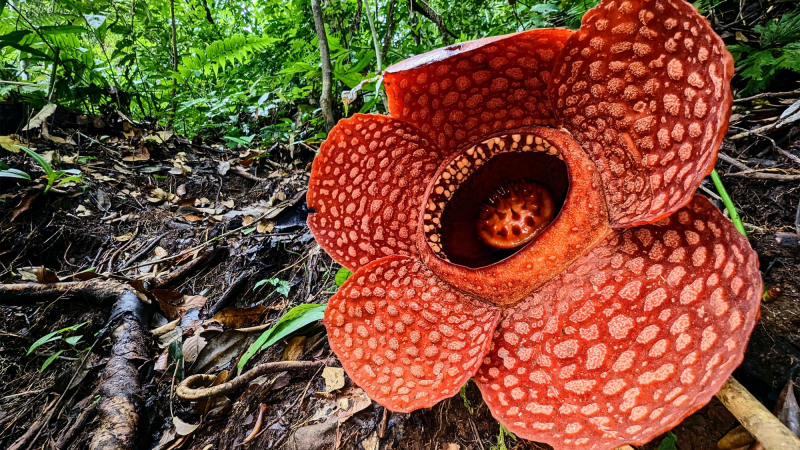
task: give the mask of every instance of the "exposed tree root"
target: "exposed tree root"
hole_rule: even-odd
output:
[[[765,450],[800,450],[800,440],[735,379],[731,376],[716,395],[719,400],[756,439],[762,445]]]
[[[177,396],[183,400],[199,400],[227,394],[245,386],[254,379],[264,374],[278,372],[293,370],[298,370],[315,369],[324,365],[326,361],[283,361],[260,364],[256,366],[232,380],[228,382],[206,388],[197,388],[193,386],[212,383],[216,377],[215,375],[203,374],[194,375],[187,378],[180,384],[176,390]]]
[[[93,450],[133,448],[137,435],[139,401],[141,394],[137,365],[139,361],[148,359],[148,342],[145,328],[146,306],[127,284],[112,280],[94,279],[89,281],[48,284],[14,284],[0,285],[0,299],[8,303],[28,300],[40,301],[65,296],[73,296],[85,299],[93,303],[105,303],[113,301],[111,316],[99,335],[98,340],[110,330],[112,343],[111,357],[101,374],[97,391],[100,396],[98,407],[99,423],[89,447]],[[34,444],[40,433],[61,406],[60,400],[41,422],[38,427],[34,427],[14,444],[21,448]]]

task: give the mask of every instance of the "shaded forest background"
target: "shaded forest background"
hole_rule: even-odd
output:
[[[27,116],[50,102],[90,114],[118,111],[136,121],[157,121],[183,135],[241,139],[248,144],[294,138],[312,141],[324,139],[325,129],[319,101],[324,83],[320,49],[311,13],[313,0],[94,0],[0,0],[0,95],[6,103],[25,104]],[[377,74],[396,61],[448,44],[540,27],[578,27],[583,13],[596,4],[596,0],[461,0],[456,2],[437,0],[322,0],[320,6],[326,33],[332,79],[333,113],[336,119],[359,112],[385,113]],[[800,66],[800,13],[793,2],[702,0],[694,4],[708,16],[737,59],[736,92],[741,97],[766,90],[794,89]],[[2,134],[13,133],[21,115],[9,107],[0,112],[7,122]],[[339,94],[362,84],[347,106]]]

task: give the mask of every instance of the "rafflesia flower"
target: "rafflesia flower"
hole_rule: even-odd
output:
[[[493,416],[515,434],[560,448],[603,449],[647,442],[708,402],[739,363],[757,316],[762,285],[755,255],[747,241],[709,201],[693,193],[712,168],[727,126],[732,103],[730,84],[734,64],[722,41],[693,7],[681,0],[606,0],[585,15],[580,30],[543,29],[463,43],[411,58],[388,69],[384,79],[391,116],[359,115],[338,122],[314,160],[308,193],[309,225],[320,245],[338,262],[355,273],[330,300],[324,319],[331,345],[349,376],[373,399],[392,411],[410,412],[452,396],[473,375]]]

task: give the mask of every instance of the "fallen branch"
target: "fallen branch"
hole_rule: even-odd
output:
[[[185,379],[178,387],[176,391],[177,396],[183,400],[191,401],[215,397],[216,396],[228,394],[247,385],[252,380],[264,374],[278,372],[293,370],[304,370],[318,368],[324,365],[326,361],[283,361],[260,364],[256,366],[230,381],[218,385],[205,388],[197,388],[194,386],[209,384],[215,380],[216,375],[204,374],[193,375]]]
[[[102,399],[98,405],[99,425],[89,446],[90,450],[106,450],[134,447],[138,423],[138,404],[141,394],[137,367],[140,361],[150,359],[145,330],[145,305],[129,286],[118,281],[97,278],[88,281],[45,284],[12,284],[0,285],[0,296],[4,301],[43,300],[71,295],[87,299],[93,303],[103,303],[114,300],[110,317],[96,339],[92,349],[112,328],[112,354],[100,377],[101,381],[97,391]],[[18,448],[35,443],[41,432],[60,409],[61,404],[91,350],[76,370],[65,391],[34,433],[28,433],[17,441],[22,444]],[[24,437],[27,442],[20,442]]]
[[[765,450],[800,450],[800,440],[735,379],[731,376],[716,395],[720,401],[737,419],[761,444]]]

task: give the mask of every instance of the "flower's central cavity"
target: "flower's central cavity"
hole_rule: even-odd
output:
[[[552,221],[555,211],[555,207],[552,195],[544,184],[527,180],[520,180],[497,190],[481,207],[477,221],[477,232],[481,240],[488,245],[500,249],[512,249],[520,246],[530,241],[544,229]]]
[[[432,250],[441,258],[458,265],[474,268],[490,265],[511,256],[536,238],[556,217],[564,201],[569,186],[566,166],[558,150],[546,140],[530,132],[497,136],[458,152],[441,166],[431,188],[425,207],[423,222],[425,237]]]

